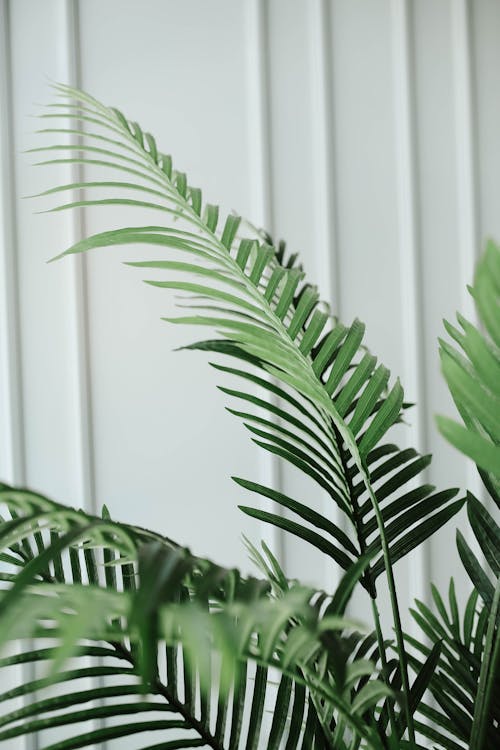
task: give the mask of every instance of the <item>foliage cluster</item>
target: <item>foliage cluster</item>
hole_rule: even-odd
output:
[[[148,748],[335,748],[339,750],[417,748],[495,750],[500,742],[499,621],[500,528],[483,501],[454,489],[439,490],[419,479],[431,460],[412,449],[399,449],[386,435],[407,409],[401,385],[363,344],[364,326],[358,319],[348,326],[335,319],[286,246],[232,214],[224,219],[159,149],[154,138],[117,110],[105,106],[84,92],[57,85],[58,100],[44,115],[44,132],[63,141],[36,149],[50,157],[42,163],[74,163],[104,176],[53,188],[43,195],[83,192],[83,197],[52,210],[116,205],[149,210],[158,224],[124,227],[89,236],[67,249],[64,256],[117,245],[151,246],[153,258],[129,264],[137,268],[164,272],[165,279],[146,282],[156,287],[183,293],[191,312],[169,322],[208,327],[217,336],[188,346],[216,355],[215,368],[238,385],[222,389],[258,446],[303,472],[344,516],[342,525],[315,510],[313,502],[296,499],[245,478],[234,480],[260,502],[242,511],[305,541],[341,568],[342,576],[335,591],[314,590],[288,579],[268,547],[248,547],[262,577],[250,578],[198,557],[159,534],[111,520],[105,507],[101,519],[61,505],[27,489],[2,485],[0,632],[3,672],[28,664],[30,678],[1,694],[0,741],[57,728],[63,734],[45,750],[68,750],[137,735],[137,747]],[[500,506],[500,250],[491,242],[479,264],[471,291],[478,309],[479,329],[458,315],[458,327],[446,323],[449,338],[440,342],[441,367],[463,423],[439,417],[441,433],[476,464],[496,515]],[[393,569],[395,564],[453,518],[464,504],[481,559],[457,530],[457,549],[473,588],[462,613],[451,580],[447,603],[433,586],[434,610],[418,601],[412,613],[423,635],[419,640],[403,632]],[[364,589],[374,619],[367,630],[346,615],[351,593],[358,586]],[[390,592],[394,637],[383,634],[376,604],[381,579]]]

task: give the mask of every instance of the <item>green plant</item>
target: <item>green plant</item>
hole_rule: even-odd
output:
[[[158,210],[163,225],[133,226],[90,236],[64,251],[63,256],[102,247],[139,243],[153,246],[154,259],[129,264],[137,268],[165,270],[168,279],[148,284],[185,293],[193,314],[170,321],[210,327],[219,337],[189,345],[233,360],[214,367],[240,384],[223,390],[238,406],[230,409],[250,431],[256,444],[306,473],[346,516],[343,529],[302,502],[249,480],[235,478],[241,487],[286,509],[296,519],[244,505],[244,512],[302,538],[341,567],[343,575],[336,591],[316,591],[289,580],[268,548],[248,547],[264,578],[250,579],[200,558],[157,534],[112,521],[104,508],[102,519],[64,507],[28,490],[1,486],[0,496],[7,515],[0,527],[4,586],[0,601],[0,645],[23,639],[16,654],[2,657],[1,665],[46,663],[44,674],[0,695],[0,702],[23,695],[31,700],[0,717],[0,740],[54,727],[66,727],[66,739],[49,746],[68,750],[145,731],[157,731],[158,743],[147,747],[278,748],[418,748],[427,739],[440,748],[496,748],[499,739],[498,634],[500,532],[494,519],[476,498],[414,482],[431,458],[386,442],[385,436],[407,408],[399,380],[389,386],[389,373],[363,345],[364,326],[357,320],[348,328],[334,318],[285,246],[230,215],[222,223],[218,212],[157,147],[151,135],[83,92],[57,85],[60,101],[43,116],[57,123],[42,132],[72,134],[80,142],[37,149],[64,153],[53,161],[95,166],[106,174],[104,181],[86,181],[50,189],[46,194],[94,188],[117,191],[117,197],[68,203],[53,210],[115,204]],[[440,420],[444,435],[477,462],[487,490],[499,506],[500,251],[491,243],[478,268],[473,292],[486,332],[482,334],[461,318],[462,331],[446,327],[465,354],[442,342],[443,371],[466,428]],[[414,615],[430,645],[403,634],[393,571],[394,564],[451,519],[463,505],[489,568],[485,571],[458,531],[457,547],[474,587],[461,622],[452,584],[449,614],[437,590],[432,589],[439,617],[419,602]],[[360,585],[372,603],[373,633],[344,615],[353,588]],[[383,575],[390,591],[395,639],[383,637],[377,606],[377,581]],[[46,690],[84,677],[92,687],[54,695]],[[270,733],[261,732],[264,711],[272,710]],[[73,129],[57,127],[59,118],[75,120]],[[80,725],[92,718],[99,724],[89,732]]]

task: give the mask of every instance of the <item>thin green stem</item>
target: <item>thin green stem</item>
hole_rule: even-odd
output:
[[[348,446],[369,493],[374,510],[380,535],[390,595],[401,672],[404,697],[404,704],[410,743],[415,744],[415,735],[412,717],[409,706],[409,692],[408,663],[405,649],[399,608],[389,548],[382,516],[367,472],[364,467],[356,445],[330,400],[321,399],[321,404],[326,410]],[[284,340],[289,349],[290,345],[285,326],[275,314],[271,307],[265,303],[271,323],[277,332]],[[176,199],[183,203],[192,220],[205,234],[214,235],[208,231],[206,226],[193,210],[188,201],[180,196]],[[254,296],[258,293],[242,270],[237,266],[243,282],[247,288],[249,295]],[[297,348],[295,352],[299,358],[306,371],[310,363]],[[151,156],[152,167],[161,172]],[[381,658],[385,658],[382,640],[381,649]],[[307,373],[310,380],[317,380],[311,373]],[[260,304],[264,302],[260,294]]]
[[[369,482],[364,481],[369,491],[373,506],[381,539],[384,560],[390,596],[396,639],[402,682],[404,707],[410,744],[415,746],[415,732],[412,713],[411,714],[409,701],[410,693],[410,689],[408,673],[408,661],[405,647],[399,606],[389,548],[382,516],[377,500]]]
[[[495,632],[500,604],[500,578],[498,578],[491,610],[488,619],[488,624],[484,652],[482,660],[473,720],[470,741],[470,750],[483,750],[487,729],[487,718],[493,695],[493,689],[500,659],[500,637],[497,631],[495,639]]]
[[[380,616],[376,600],[374,597],[371,597],[372,609],[374,623],[381,663],[384,680],[389,688],[391,687],[389,679],[389,674],[387,660],[383,635],[381,627]],[[389,719],[392,733],[395,737],[397,733],[396,725],[396,721],[393,704],[390,698],[387,701]]]
[[[367,743],[367,748],[381,748],[382,745],[378,736],[370,727],[364,724],[359,718],[350,711],[348,705],[330,687],[327,682],[322,682],[318,680],[318,676],[304,665],[300,666],[300,670],[303,677],[299,677],[296,672],[285,668],[278,663],[274,665],[285,675],[292,677],[295,681],[304,685],[310,692],[312,700],[314,692],[320,695],[319,697],[325,699],[331,703],[352,730]],[[254,656],[251,657],[258,663],[269,666],[270,662],[263,662]]]
[[[178,699],[171,689],[163,684],[159,679],[155,679],[151,686],[151,693],[156,693],[165,698],[168,704],[172,706],[195,731],[199,734],[201,739],[209,746],[215,750],[224,750],[223,746],[216,737],[212,735],[202,721],[197,719],[193,711]],[[137,667],[131,653],[122,644],[114,643],[113,645],[120,657],[128,661],[132,666]]]
[[[370,478],[353,435],[344,421],[337,412],[331,399],[324,389],[323,384],[312,368],[310,358],[304,356],[295,343],[291,341],[284,323],[275,313],[271,306],[262,296],[235,261],[233,271],[239,275],[250,297],[258,298],[259,305],[263,305],[270,324],[283,344],[285,350],[293,354],[299,367],[297,371],[304,380],[302,393],[307,396],[320,412],[325,411],[325,423],[330,418],[340,434],[360,473],[370,497],[373,506],[381,541],[393,615],[401,673],[408,732],[410,741],[414,746],[415,740],[413,722],[409,707],[409,690],[408,667],[401,624],[401,620],[392,567],[389,546],[386,536],[383,520],[374,491],[371,485]],[[186,219],[196,226],[209,240],[211,246],[219,257],[225,253],[219,239],[206,225],[193,208],[168,177],[160,168],[152,153],[146,152],[152,168],[168,187],[172,194],[172,200],[184,210]],[[84,101],[103,110],[103,106],[90,97],[80,94]],[[133,134],[124,128],[123,134],[132,144],[135,140]],[[138,150],[147,151],[136,142],[134,147]],[[112,119],[110,112],[106,110],[107,119]]]
[[[362,526],[362,519],[359,512],[359,505],[350,475],[342,443],[342,439],[339,430],[334,426],[334,432],[340,457],[350,496],[353,513],[355,530],[359,543],[361,555],[366,553],[366,546]],[[383,675],[384,680],[389,688],[391,688],[388,669],[386,653],[378,608],[376,601],[377,594],[375,582],[371,578],[369,568],[365,574],[369,594],[372,604],[372,610]],[[396,722],[393,704],[389,698],[387,704],[388,705],[389,719],[392,733],[396,736]]]

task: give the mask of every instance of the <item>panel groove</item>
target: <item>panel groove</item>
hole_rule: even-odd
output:
[[[0,480],[16,485],[24,485],[26,481],[26,461],[24,437],[24,426],[19,297],[19,280],[17,258],[16,183],[15,178],[12,115],[12,72],[10,42],[10,20],[8,0],[0,0],[0,416]],[[34,678],[34,670],[31,665],[22,665],[16,678],[26,682]],[[36,738],[26,736],[21,739],[22,750],[37,750]],[[27,703],[29,699],[25,698],[22,703]],[[19,747],[14,739],[15,747]]]
[[[88,333],[88,315],[87,264],[85,256],[71,256],[61,261],[67,264],[67,273],[69,294],[68,313],[70,336],[70,369],[72,377],[72,397],[76,476],[73,483],[80,506],[89,512],[98,515],[98,510],[95,491],[95,477],[92,432],[90,363],[90,351]],[[62,46],[62,68],[65,72],[67,84],[77,88],[81,87],[79,0],[65,0],[61,10],[61,18],[64,31]],[[77,243],[85,234],[83,209],[71,211],[67,219],[67,246]],[[84,177],[83,165],[70,164],[65,170],[69,183],[83,182]],[[92,729],[98,729],[107,725],[104,719],[92,721]],[[71,201],[79,201],[81,191],[69,191]],[[76,145],[81,138],[70,134],[69,142]],[[99,750],[106,750],[107,742],[92,746]],[[97,678],[97,685],[104,687],[104,678]],[[69,120],[66,127],[75,127]]]
[[[25,483],[25,449],[23,436],[22,372],[21,361],[19,303],[19,284],[17,262],[17,242],[15,196],[16,190],[13,161],[11,77],[9,25],[9,6],[7,0],[0,0],[0,48],[2,55],[0,62],[1,77],[0,82],[0,161],[1,166],[0,201],[0,262],[0,379],[2,418],[0,426],[2,433],[2,449],[5,453],[0,458],[0,464],[3,478],[14,484]]]
[[[452,24],[454,48],[454,73],[456,136],[457,196],[457,214],[459,233],[460,303],[460,312],[476,326],[478,320],[472,297],[467,290],[467,286],[473,283],[475,265],[480,249],[477,191],[477,154],[473,62],[472,17],[469,0],[456,0],[452,4]],[[468,489],[484,502],[488,501],[475,465],[472,461],[464,458],[466,462],[466,480]],[[474,547],[480,553],[471,530],[469,529],[469,540]]]
[[[476,259],[479,255],[480,241],[478,234],[477,169],[474,77],[473,74],[472,23],[469,0],[458,0],[452,3],[454,42],[456,143],[458,216],[460,231],[460,263],[462,286],[462,310],[469,318],[475,318],[475,308],[471,297],[466,290],[466,285],[472,283]]]
[[[315,198],[314,203],[315,212],[314,221],[316,232],[314,249],[316,266],[323,293],[331,306],[333,314],[342,319],[342,306],[340,276],[340,256],[338,250],[335,191],[336,177],[334,147],[334,115],[331,37],[331,17],[329,0],[314,0],[310,5],[310,37],[311,79],[311,113],[313,121],[313,167]],[[336,506],[332,506],[332,500],[326,493],[322,492],[323,513],[341,528],[345,527],[343,514]],[[340,580],[340,568],[327,559],[324,564],[324,585],[328,590]]]
[[[96,505],[94,462],[92,443],[92,427],[89,361],[90,357],[88,334],[86,258],[82,256],[73,256],[64,260],[68,267],[68,275],[70,294],[70,320],[72,352],[72,372],[74,384],[74,417],[76,430],[75,439],[77,441],[76,460],[78,475],[75,485],[79,494],[79,503],[87,510],[93,513],[99,512]],[[65,69],[68,83],[75,87],[80,87],[80,43],[78,5],[77,0],[65,0],[62,13],[65,31],[63,52]],[[68,244],[73,244],[85,235],[83,210],[72,211],[68,221],[69,230]],[[73,164],[67,168],[70,183],[82,182],[83,172],[81,165]],[[79,200],[78,191],[71,191],[71,201]],[[77,138],[71,137],[70,142],[77,143]]]
[[[396,125],[397,177],[401,311],[403,326],[404,385],[410,400],[416,402],[418,408],[411,410],[409,442],[420,451],[426,451],[428,444],[426,417],[427,403],[425,384],[425,363],[422,336],[422,316],[423,302],[420,259],[419,214],[417,194],[417,150],[415,134],[415,99],[412,42],[413,31],[410,7],[407,0],[392,0],[394,95]],[[410,605],[416,597],[422,601],[428,600],[429,546],[424,543],[409,556],[408,595]],[[411,629],[417,629],[416,623],[412,620]]]
[[[335,170],[334,143],[334,116],[331,39],[330,29],[331,25],[329,0],[315,0],[310,4],[311,24],[311,78],[312,112],[314,123],[314,135],[313,152],[316,192],[315,207],[317,211],[315,221],[318,228],[319,240],[317,247],[317,260],[320,271],[320,279],[325,280],[328,298],[333,307],[333,313],[341,318],[342,308],[340,277],[340,258],[336,231]]]
[[[271,130],[269,64],[269,24],[266,0],[248,0],[245,7],[247,70],[247,103],[249,140],[248,147],[252,220],[256,225],[264,228],[272,234],[274,230],[274,218],[272,194],[273,186],[271,163]],[[259,457],[259,469],[262,484],[277,489],[281,488],[280,464],[277,458],[261,449]],[[283,531],[268,524],[261,523],[262,538],[280,561],[284,560]],[[279,515],[281,510],[279,504],[265,500],[262,504],[262,508]]]

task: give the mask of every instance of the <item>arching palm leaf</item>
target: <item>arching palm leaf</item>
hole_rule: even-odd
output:
[[[344,735],[357,734],[367,747],[381,748],[379,736],[364,720],[389,693],[384,683],[373,678],[359,688],[359,677],[371,678],[375,665],[356,656],[351,633],[356,626],[342,617],[346,599],[363,568],[351,571],[333,600],[321,593],[291,585],[280,597],[271,596],[268,581],[242,578],[236,570],[228,570],[196,557],[159,535],[66,508],[34,493],[3,486],[0,500],[13,518],[0,524],[1,555],[7,570],[2,579],[10,585],[0,595],[0,643],[35,636],[39,645],[46,638],[49,645],[2,658],[2,668],[22,664],[50,664],[50,673],[1,694],[0,701],[37,694],[33,701],[16,710],[6,710],[0,720],[0,741],[55,727],[69,728],[70,736],[56,747],[75,748],[146,731],[155,731],[173,748],[206,746],[215,748],[262,747],[264,706],[274,710],[267,747],[278,748],[284,741],[291,748],[315,738],[318,746],[327,747],[332,733],[342,748]],[[118,717],[121,722],[90,731],[76,730],[75,724]],[[268,669],[278,669],[281,675],[275,695],[268,682]],[[66,686],[65,693],[55,696],[44,692],[54,684]],[[100,680],[93,688],[80,689],[81,679]],[[70,656],[77,665],[66,668]]]
[[[417,602],[417,607],[412,614],[431,643],[442,645],[438,668],[431,677],[429,687],[438,707],[431,707],[428,702],[422,702],[418,710],[431,724],[418,723],[418,727],[424,735],[448,748],[462,747],[491,750],[497,746],[500,727],[500,679],[499,675],[500,649],[498,634],[500,621],[500,589],[499,582],[500,564],[500,528],[493,518],[474,497],[470,496],[468,502],[469,519],[476,538],[489,564],[490,572],[483,568],[460,532],[457,532],[457,544],[460,556],[474,586],[461,617],[452,579],[450,584],[448,609],[436,588],[432,589],[437,615],[421,602]],[[430,649],[409,636],[408,640],[418,654],[410,657],[413,668],[421,668],[421,657],[428,655]]]
[[[465,612],[462,641],[458,619],[457,605],[451,596],[452,618],[450,647],[454,654],[443,653],[447,660],[433,680],[433,692],[443,713],[434,719],[473,750],[496,747],[500,731],[500,709],[497,698],[500,688],[498,677],[500,662],[500,529],[496,521],[477,499],[470,494],[467,505],[470,524],[487,565],[483,567],[461,533],[457,530],[457,546],[461,560],[474,586]],[[460,315],[456,315],[461,331],[445,321],[446,330],[462,351],[441,340],[441,360],[443,373],[465,426],[444,417],[438,417],[439,430],[452,444],[476,463],[484,484],[496,506],[500,509],[500,249],[490,241],[483,256],[477,265],[473,287],[469,290],[474,299],[482,328],[481,332]],[[419,615],[422,624],[433,638],[443,629],[426,609]],[[437,597],[439,611],[446,624],[448,619],[444,606]]]
[[[228,392],[244,405],[237,410],[261,446],[300,468],[326,491],[347,517],[352,537],[328,520],[327,526],[300,501],[271,494],[272,489],[254,486],[250,488],[270,497],[294,512],[300,520],[291,523],[276,515],[249,509],[245,511],[297,534],[330,555],[344,570],[368,550],[379,553],[372,567],[364,576],[364,585],[374,597],[376,577],[385,570],[388,578],[400,656],[404,695],[409,696],[409,686],[391,560],[398,560],[458,511],[462,501],[451,502],[455,492],[433,495],[430,486],[413,492],[404,489],[406,482],[426,461],[404,452],[382,461],[391,449],[379,444],[392,425],[399,420],[404,396],[399,381],[389,387],[389,373],[363,346],[364,326],[357,320],[348,328],[329,316],[327,306],[321,304],[316,288],[304,282],[304,275],[293,259],[285,263],[284,247],[274,248],[268,236],[251,231],[240,238],[241,219],[232,214],[222,223],[217,206],[203,204],[201,190],[188,184],[185,173],[173,169],[171,158],[159,152],[154,138],[114,109],[107,108],[88,95],[60,85],[61,102],[44,118],[72,117],[77,124],[72,131],[82,137],[82,144],[61,147],[65,154],[55,162],[91,164],[105,170],[106,180],[62,186],[48,192],[100,188],[118,191],[118,197],[99,199],[89,198],[59,206],[56,210],[97,205],[119,205],[159,211],[163,222],[148,226],[133,226],[97,234],[73,245],[64,254],[80,253],[92,248],[141,243],[168,252],[168,257],[130,264],[143,269],[161,269],[169,274],[166,281],[149,281],[153,286],[185,292],[196,314],[175,318],[170,322],[206,326],[216,330],[221,340],[205,343],[204,348],[232,354],[245,362],[244,369],[230,368],[245,384],[260,385],[262,395],[257,399],[248,389]],[[108,177],[109,170],[127,174],[127,182]],[[270,418],[257,417],[250,404],[268,411]],[[381,483],[378,500],[373,472]],[[189,263],[178,259],[177,253],[189,255]],[[266,371],[265,379],[255,373],[255,368]],[[386,531],[381,503],[388,523]],[[190,279],[176,278],[186,272]],[[269,374],[280,384],[268,381]],[[42,150],[58,150],[57,145]]]
[[[475,302],[484,333],[476,328],[461,315],[456,315],[461,330],[446,322],[446,330],[462,351],[442,340],[440,350],[442,370],[458,410],[464,422],[464,427],[446,417],[437,417],[439,430],[452,444],[476,463],[486,486],[496,505],[500,507],[500,249],[493,242],[489,242],[486,251],[477,266],[474,285],[470,290]]]

